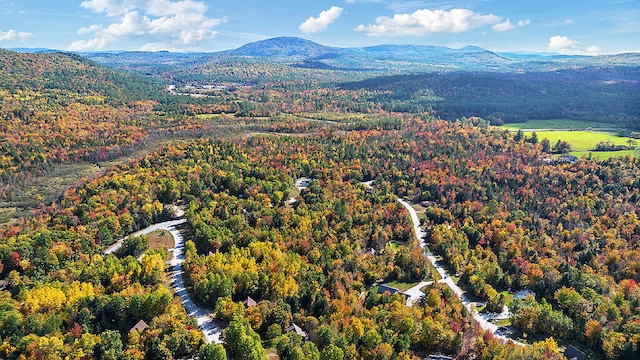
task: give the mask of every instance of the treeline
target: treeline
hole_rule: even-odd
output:
[[[488,119],[494,124],[522,122],[532,119],[544,119],[565,118],[609,123],[614,127],[637,129],[640,116],[640,106],[636,100],[638,95],[637,82],[640,77],[639,69],[632,67],[610,67],[595,69],[584,69],[518,73],[489,73],[467,72],[382,76],[354,82],[346,82],[340,85],[341,89],[373,91],[368,98],[383,105],[387,111],[413,112],[432,107],[441,118],[454,119],[463,117],[478,116]],[[424,96],[425,89],[431,96]]]

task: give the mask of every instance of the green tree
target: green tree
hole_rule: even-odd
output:
[[[542,151],[546,153],[550,153],[551,151],[550,141],[546,138],[541,139]]]
[[[320,360],[343,360],[344,358],[344,351],[340,348],[332,344],[327,345],[322,351],[320,355]]]
[[[518,130],[515,136],[514,137],[514,141],[519,142],[523,140],[524,138],[524,133],[522,129],[518,129]]]
[[[226,352],[223,346],[219,344],[205,344],[201,346],[198,355],[198,360],[226,360],[227,358]]]
[[[234,355],[236,359],[255,360],[266,359],[266,352],[263,347],[259,336],[251,327],[247,319],[247,318],[236,316],[224,332],[224,337],[229,350]]]
[[[117,360],[121,358],[123,345],[121,340],[120,335],[117,331],[112,330],[108,330],[100,333],[100,342],[96,346],[95,353],[98,359],[105,360]]]

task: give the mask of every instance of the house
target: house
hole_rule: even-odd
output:
[[[408,300],[410,296],[402,292],[396,288],[390,286],[385,284],[381,284],[378,288],[377,294],[382,295],[387,293],[391,295],[395,294],[399,294],[403,296]]]
[[[141,319],[141,320],[132,327],[130,331],[135,330],[141,332],[147,329],[148,327],[148,326],[145,321]]]
[[[566,154],[562,154],[564,155],[561,155],[556,158],[549,158],[549,157],[542,159],[544,163],[552,165],[567,164],[573,164],[580,160],[576,157],[577,156]]]
[[[430,360],[453,360],[453,358],[454,357],[445,355],[437,354],[430,354],[427,359]]]
[[[579,160],[576,156],[572,155],[562,154],[564,155],[559,156],[557,160],[560,164],[572,164],[578,161]]]
[[[531,296],[535,299],[536,295],[536,293],[529,289],[523,289],[514,294],[513,299],[518,299],[523,300],[528,296],[530,295]]]
[[[286,333],[294,332],[302,337],[303,339],[308,340],[308,336],[306,332],[301,329],[298,325],[294,324],[292,324],[292,325],[286,328],[285,331]]]
[[[419,205],[426,208],[436,205],[437,204],[433,201],[425,201],[427,200],[419,202]]]
[[[248,308],[252,307],[257,306],[257,302],[253,299],[251,297],[247,297],[246,299],[241,302]]]
[[[569,344],[566,349],[564,353],[564,356],[569,360],[588,360],[588,358],[585,353],[584,353],[575,347],[573,345]]]
[[[300,178],[296,180],[295,185],[296,188],[301,191],[303,189],[307,188],[312,180],[311,178]]]
[[[378,294],[384,294],[388,292],[388,293],[392,295],[397,293],[401,293],[399,290],[393,287],[389,286],[385,284],[381,284],[378,288]]]

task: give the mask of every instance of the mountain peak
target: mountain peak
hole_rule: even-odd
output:
[[[475,52],[489,52],[489,50],[476,46],[470,45],[468,45],[457,50],[459,51],[468,53]]]
[[[325,54],[331,50],[331,48],[308,40],[296,37],[276,37],[247,44],[230,52],[233,55],[257,57],[282,58],[284,57],[291,58],[304,58],[317,56]]]

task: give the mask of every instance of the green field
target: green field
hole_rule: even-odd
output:
[[[578,158],[590,156],[595,159],[606,159],[612,157],[619,157],[628,155],[632,156],[636,156],[636,150],[608,151],[600,152],[592,151],[598,143],[603,142],[610,141],[617,145],[628,145],[627,140],[637,141],[628,137],[620,137],[613,133],[590,131],[560,131],[540,131],[536,132],[539,140],[545,138],[549,139],[552,147],[558,140],[566,141],[571,144],[572,150],[571,154],[577,156]],[[531,136],[532,131],[524,131],[526,136]]]
[[[549,139],[552,147],[558,140],[566,141],[571,144],[573,151],[583,152],[584,151],[589,151],[595,148],[598,143],[603,142],[610,141],[617,145],[628,145],[627,141],[631,139],[627,137],[620,137],[613,133],[590,131],[560,131],[536,131],[539,141],[545,138]],[[525,135],[531,136],[532,132],[530,131],[524,131]]]
[[[503,125],[500,127],[511,130],[516,130],[520,129],[524,130],[531,129],[569,130],[576,130],[604,128],[613,128],[611,124],[595,122],[566,119],[550,119],[546,120],[532,120],[522,123],[511,123]]]
[[[637,141],[628,137],[623,137],[619,136],[613,132],[599,131],[596,129],[611,127],[611,124],[563,119],[554,119],[552,120],[531,120],[524,123],[504,124],[502,128],[514,131],[522,129],[526,136],[531,136],[534,128],[540,142],[543,138],[547,138],[552,146],[559,140],[565,141],[571,144],[572,150],[570,154],[581,158],[583,157],[601,160],[613,157],[621,157],[629,155],[633,157],[637,156],[637,150],[608,151],[600,152],[592,151],[598,143],[603,142],[610,141],[617,145],[628,145],[629,140]]]

